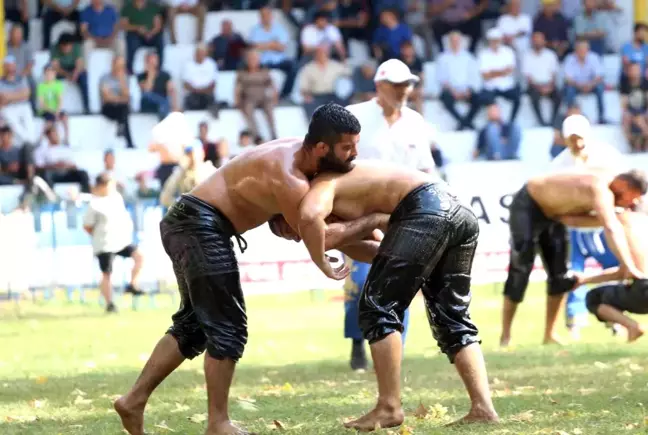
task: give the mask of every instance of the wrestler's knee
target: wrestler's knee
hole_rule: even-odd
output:
[[[577,282],[577,279],[575,275],[569,272],[565,273],[552,276],[548,277],[547,282],[547,286],[548,294],[552,296],[567,293],[575,289],[575,286]]]
[[[218,359],[218,360],[229,359],[236,362],[242,357],[247,340],[248,339],[247,328],[237,328],[229,331],[222,331],[208,335],[207,340],[207,352],[211,358]]]
[[[190,360],[203,353],[206,347],[207,339],[197,323],[193,324],[186,324],[176,322],[167,330],[167,334],[171,335],[177,341],[179,350],[183,357]]]
[[[585,300],[586,306],[589,312],[597,316],[597,311],[599,306],[603,303],[603,287],[597,287],[590,290],[587,294]]]
[[[403,315],[399,316],[396,312],[398,309],[391,304],[385,306],[371,296],[364,293],[359,300],[358,308],[359,316],[358,314],[359,325],[365,339],[371,344],[381,340],[390,334],[397,331],[402,333],[404,329],[401,319]]]

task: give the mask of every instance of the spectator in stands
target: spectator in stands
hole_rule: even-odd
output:
[[[303,97],[305,110],[308,118],[310,118],[317,107],[326,103],[339,100],[335,94],[335,85],[338,79],[344,76],[349,76],[353,73],[350,67],[340,62],[329,58],[329,48],[326,44],[318,47],[315,53],[315,59],[307,64],[303,69],[301,80],[301,92]]]
[[[0,114],[22,142],[32,143],[35,139],[34,114],[30,102],[30,89],[26,78],[17,76],[16,61],[13,56],[6,56],[4,60],[3,71],[3,75],[0,81]]]
[[[471,38],[470,51],[474,53],[482,33],[480,16],[489,2],[489,0],[430,0],[428,4],[428,16],[436,19],[434,26],[434,32],[438,46],[444,49],[443,40],[444,36],[454,30],[457,30]]]
[[[199,133],[198,138],[202,144],[204,157],[204,160],[212,163],[214,167],[219,168],[223,163],[223,156],[227,155],[227,142],[223,139],[216,142],[210,140],[208,136],[209,132],[209,123],[203,120],[199,125]]]
[[[228,161],[245,151],[255,147],[254,137],[249,130],[242,130],[239,134],[238,142],[234,146],[224,150],[222,154],[222,164],[224,164]]]
[[[529,49],[532,30],[532,21],[530,16],[521,12],[521,0],[509,0],[508,9],[506,14],[500,16],[497,22],[497,28],[501,30],[505,44],[515,49],[519,55],[523,54]]]
[[[634,29],[633,40],[624,44],[621,50],[622,60],[622,67],[621,80],[626,76],[628,67],[632,64],[639,64],[642,71],[646,71],[648,73],[647,67],[648,63],[648,45],[647,41],[648,31],[648,25],[641,23],[636,23]]]
[[[316,16],[319,12],[323,12],[328,16],[332,23],[334,23],[338,20],[337,5],[337,0],[314,0],[309,6],[304,15],[303,25],[305,25],[314,22]]]
[[[57,119],[62,112],[62,107],[64,88],[64,83],[56,77],[56,73],[51,64],[47,64],[44,69],[42,81],[38,85],[36,90],[37,106],[37,113],[42,116],[50,115]]]
[[[502,97],[510,101],[513,105],[510,116],[511,124],[515,120],[520,104],[520,89],[515,79],[516,69],[516,62],[514,50],[509,47],[501,44],[502,40],[502,34],[499,29],[494,28],[489,30],[487,34],[488,46],[479,55],[479,69],[482,75],[483,81],[483,88],[481,97],[483,105],[492,105],[497,97]]]
[[[353,91],[352,102],[358,103],[370,100],[376,96],[376,90],[375,83],[373,79],[376,71],[375,61],[369,60],[362,65],[354,69],[352,77],[353,85]]]
[[[115,153],[113,149],[109,149],[104,152],[103,158],[104,168],[103,173],[109,175],[111,179],[115,181],[118,190],[123,196],[125,192],[127,177],[122,173],[119,172],[116,166],[116,162]]]
[[[247,44],[238,32],[234,32],[231,19],[224,19],[221,24],[221,32],[211,42],[209,46],[210,56],[217,64],[219,70],[224,71],[230,71],[238,69],[242,61],[244,50]]]
[[[125,3],[121,13],[121,26],[126,32],[126,65],[129,73],[133,73],[133,64],[136,52],[142,46],[155,48],[160,58],[160,63],[163,63],[163,29],[161,12],[159,6],[154,2],[147,0],[133,0]]]
[[[67,80],[78,85],[81,92],[84,114],[89,114],[89,99],[87,73],[80,44],[74,41],[74,37],[68,33],[62,33],[56,46],[52,48],[50,57],[52,66],[57,74],[57,78]]]
[[[514,160],[518,158],[518,152],[521,141],[521,128],[514,122],[507,124],[503,121],[498,104],[490,104],[487,109],[487,125],[479,132],[478,145],[475,157],[484,154],[487,160]]]
[[[419,77],[419,82],[415,84],[414,88],[410,96],[410,102],[414,107],[417,112],[423,114],[423,107],[424,97],[423,93],[424,85],[424,81],[423,64],[416,54],[414,47],[411,41],[406,41],[401,45],[400,52],[400,60],[410,68],[411,73]]]
[[[625,135],[633,150],[641,152],[648,150],[648,81],[642,72],[640,63],[633,63],[628,68],[628,77],[622,81],[620,88],[622,116],[622,124]]]
[[[261,67],[259,54],[255,49],[247,50],[245,66],[237,72],[236,83],[234,92],[235,98],[235,107],[239,108],[243,114],[249,129],[256,136],[260,135],[260,131],[256,122],[255,113],[256,108],[261,108],[266,116],[272,139],[277,139],[276,125],[273,112],[278,100],[278,94],[271,76],[269,70]]]
[[[207,10],[202,0],[167,0],[166,4],[169,6],[167,10],[167,16],[169,25],[171,44],[177,44],[177,37],[175,27],[175,20],[178,14],[191,14],[196,18],[197,24],[195,39],[195,42],[201,42],[203,38],[204,24]]]
[[[130,108],[130,93],[128,85],[128,79],[123,56],[114,56],[112,62],[111,72],[105,75],[100,79],[100,91],[102,103],[101,112],[103,116],[117,123],[119,136],[123,136],[126,142],[127,148],[135,148],[133,144],[128,120]]]
[[[407,0],[407,12],[405,16],[405,21],[412,30],[412,32],[423,39],[425,43],[425,56],[426,60],[432,60],[433,55],[432,48],[435,44],[434,39],[434,33],[432,30],[432,21],[426,14],[428,1],[424,0]]]
[[[463,40],[462,34],[457,31],[451,31],[449,35],[449,50],[442,53],[437,62],[436,76],[441,88],[440,100],[446,109],[458,123],[457,129],[474,129],[472,122],[480,107],[479,97],[474,88],[475,84],[474,74],[479,68],[474,55],[462,47]],[[465,102],[470,105],[469,111],[466,116],[460,116],[455,106],[458,101]]]
[[[401,46],[406,42],[411,42],[412,38],[412,31],[406,23],[400,22],[397,11],[392,9],[386,9],[380,12],[380,24],[374,33],[372,41],[374,56],[380,63],[393,58],[399,58],[401,54]]]
[[[272,9],[270,6],[264,6],[260,11],[260,23],[254,26],[251,31],[247,42],[254,48],[259,51],[261,64],[264,68],[278,69],[284,72],[285,76],[284,84],[280,94],[280,99],[285,99],[289,97],[293,88],[297,71],[295,63],[289,57],[286,52],[290,39],[291,39],[287,31],[284,27],[273,20]]]
[[[601,59],[597,54],[593,53],[589,50],[589,43],[585,40],[579,40],[575,46],[575,52],[567,56],[564,62],[564,78],[565,82],[564,93],[565,102],[569,106],[573,105],[577,95],[582,94],[589,94],[593,93],[596,97],[598,110],[599,123],[603,124],[607,123],[605,116],[605,110],[603,98],[604,93],[603,72],[603,67]]]
[[[315,15],[313,24],[308,24],[302,29],[300,38],[301,44],[301,57],[300,64],[304,65],[309,62],[314,58],[316,52],[323,46],[327,47],[329,57],[332,54],[339,60],[344,60],[346,57],[346,51],[340,30],[331,23],[329,15],[325,12],[320,11]],[[335,50],[331,52],[331,48]]]
[[[564,116],[560,116],[555,119],[553,127],[554,134],[553,137],[553,142],[552,146],[550,150],[550,154],[552,159],[559,155],[563,151],[567,145],[566,144],[565,139],[562,134],[562,126],[564,119],[572,115],[582,115],[581,111],[578,105],[574,104],[568,107]]]
[[[40,144],[34,151],[33,160],[38,174],[51,186],[53,186],[58,183],[79,183],[81,187],[81,191],[85,193],[90,193],[89,177],[87,172],[78,168],[74,162],[73,153],[69,146],[68,137],[60,138],[56,126],[52,125],[47,125],[44,130],[44,136]]]
[[[599,55],[603,55],[605,50],[606,26],[606,21],[603,15],[597,9],[597,0],[583,0],[583,9],[574,19],[574,33],[578,39],[587,40],[589,43],[591,51]]]
[[[98,48],[110,48],[117,54],[124,55],[124,45],[123,41],[119,36],[120,31],[119,22],[119,14],[113,5],[105,3],[105,0],[91,0],[91,3],[82,10],[80,16],[81,25],[80,29],[84,44],[83,46],[86,62],[90,62],[90,54],[93,49]]]
[[[131,281],[124,291],[135,296],[143,295],[142,291],[138,289],[138,279],[143,263],[143,256],[133,242],[133,222],[124,203],[123,198],[116,189],[116,183],[106,174],[101,174],[97,177],[92,198],[83,221],[84,230],[91,235],[93,252],[97,257],[102,276],[99,288],[106,303],[106,312],[111,313],[118,312],[113,302],[111,277],[113,264],[115,256],[126,258],[132,258],[134,262],[131,274]]]
[[[6,55],[15,57],[17,76],[27,79],[30,89],[32,109],[36,111],[35,95],[36,85],[32,74],[32,70],[34,63],[33,54],[28,42],[25,41],[23,37],[23,28],[15,23],[10,30],[6,48]]]
[[[557,88],[557,77],[559,70],[559,63],[557,55],[553,51],[546,48],[546,43],[544,36],[541,32],[534,32],[532,42],[532,49],[525,54],[523,61],[523,74],[527,81],[527,91],[531,100],[531,103],[537,119],[542,126],[547,126],[552,125],[555,121],[561,100],[560,94]],[[550,122],[544,121],[540,104],[540,100],[544,97],[549,98],[552,102],[552,117]]]
[[[160,120],[164,119],[172,110],[177,111],[178,109],[176,89],[168,73],[160,69],[159,61],[159,57],[155,51],[151,51],[147,53],[145,63],[145,71],[138,75],[137,78],[141,91],[141,111],[146,113],[149,112],[157,113]]]
[[[25,41],[29,41],[29,5],[27,0],[4,0],[4,16],[6,21],[16,24],[21,26],[23,39]]]
[[[568,34],[569,30],[569,24],[566,18],[559,11],[560,5],[559,0],[543,0],[543,7],[534,20],[533,31],[543,33],[548,47],[556,52],[560,60],[564,59],[570,47]]]
[[[349,40],[353,39],[365,42],[368,38],[367,26],[369,22],[369,12],[366,4],[364,0],[339,0],[336,5],[336,9],[335,13],[336,17],[334,24],[340,30],[345,46],[347,53],[348,49]],[[331,2],[335,4],[337,2]]]
[[[67,21],[75,24],[75,30],[74,39],[80,39],[80,15],[77,9],[81,0],[42,0],[43,4],[46,8],[42,16],[43,50],[49,50],[51,45],[51,32],[54,25],[60,21]]]
[[[216,86],[216,81],[218,73],[218,68],[215,61],[207,56],[207,49],[205,45],[201,43],[196,45],[194,58],[185,65],[182,74],[183,86],[186,92],[184,104],[185,109],[190,110],[205,110],[214,105],[215,101],[214,93]]]
[[[199,139],[191,145],[185,147],[183,159],[180,164],[176,167],[171,175],[166,181],[160,194],[160,203],[169,208],[181,194],[187,193],[215,172],[216,169],[210,161],[205,161],[202,145]]]

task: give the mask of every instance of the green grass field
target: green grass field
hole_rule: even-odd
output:
[[[545,308],[541,288],[533,287],[516,320],[515,347],[505,352],[497,349],[501,299],[494,286],[476,288],[471,312],[481,330],[495,405],[503,421],[499,426],[472,426],[447,429],[442,425],[464,415],[470,404],[452,365],[437,350],[426,321],[420,298],[412,304],[412,324],[405,355],[403,403],[408,417],[401,431],[377,431],[383,434],[590,434],[644,433],[648,432],[648,339],[629,345],[611,336],[610,332],[595,322],[584,331],[583,342],[562,348],[539,346]],[[0,434],[77,435],[122,434],[118,418],[111,406],[112,400],[129,388],[157,340],[166,331],[173,308],[169,298],[160,296],[159,308],[132,312],[126,299],[120,315],[106,316],[97,305],[68,305],[62,302],[37,303],[21,302],[19,313],[13,303],[3,302],[0,306]],[[340,422],[370,409],[377,393],[373,373],[355,374],[348,369],[349,343],[342,338],[342,302],[331,300],[335,292],[249,297],[250,339],[245,355],[239,366],[232,393],[231,408],[232,418],[258,433],[345,434]],[[147,409],[146,426],[149,434],[203,434],[207,400],[202,373],[202,357],[186,363],[156,391]],[[421,403],[429,412],[425,418],[417,418],[413,413]]]

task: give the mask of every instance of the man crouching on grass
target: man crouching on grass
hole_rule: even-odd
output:
[[[627,330],[628,342],[633,342],[642,336],[645,332],[645,328],[622,312],[626,311],[635,314],[648,314],[648,279],[633,279],[624,281],[629,275],[627,269],[621,266],[606,269],[595,275],[586,277],[580,276],[577,285],[606,283],[590,290],[586,296],[587,309],[601,321],[624,326]],[[643,273],[648,275],[648,217],[645,213],[631,212],[626,212],[617,216],[624,228],[631,255],[637,268]],[[618,250],[612,239],[608,237],[607,241],[613,253],[618,257]],[[597,224],[594,219],[592,225]]]

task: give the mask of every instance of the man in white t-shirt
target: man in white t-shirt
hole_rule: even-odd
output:
[[[503,33],[497,28],[492,28],[487,33],[488,47],[483,50],[479,55],[478,59],[479,63],[479,68],[483,81],[483,88],[481,97],[483,106],[489,106],[493,104],[496,97],[501,97],[511,101],[513,105],[510,118],[510,123],[514,122],[520,103],[521,92],[515,78],[516,64],[515,52],[509,47],[502,44]]]
[[[182,74],[183,86],[186,92],[184,105],[186,110],[205,110],[214,103],[214,94],[218,72],[218,68],[216,62],[207,56],[208,53],[205,45],[201,43],[196,46],[194,59],[188,62],[184,67]]]
[[[315,15],[313,23],[307,25],[302,29],[300,39],[302,52],[301,57],[301,63],[303,64],[312,59],[318,47],[324,45],[328,46],[334,50],[335,57],[342,61],[346,58],[346,50],[343,41],[342,35],[339,29],[331,23],[329,15],[325,11],[320,11]]]
[[[589,121],[583,115],[578,114],[567,117],[563,123],[562,134],[565,139],[566,149],[553,159],[551,163],[551,170],[559,171],[575,167],[602,168],[623,172],[628,166],[622,154],[614,147],[594,141]],[[571,265],[570,269],[579,272],[583,272],[585,268],[585,263],[588,258],[594,258],[605,269],[618,266],[619,262],[607,244],[603,228],[581,229],[569,229],[571,243],[570,258]],[[576,340],[580,338],[580,328],[587,324],[588,312],[586,305],[586,295],[589,289],[585,286],[581,286],[567,295],[566,314],[566,322],[572,338]]]
[[[540,124],[547,127],[556,121],[557,115],[561,100],[560,94],[557,88],[557,77],[559,70],[559,63],[558,58],[555,52],[547,48],[544,34],[540,32],[535,32],[532,37],[532,49],[527,52],[523,59],[523,73],[527,83],[527,91],[529,95],[533,109]],[[545,122],[540,106],[540,101],[542,97],[551,99],[553,105],[552,110],[552,117],[550,122]]]
[[[431,151],[432,140],[430,127],[419,113],[407,107],[407,100],[419,78],[400,60],[392,59],[382,63],[378,68],[374,78],[377,97],[369,101],[346,107],[359,120],[362,130],[357,147],[358,159],[371,159],[391,162],[430,173],[435,172],[435,165]],[[369,367],[365,352],[363,335],[358,323],[358,301],[371,264],[353,261],[351,272],[345,284],[345,337],[353,340],[350,365],[353,370],[363,370]],[[403,341],[405,343],[409,314],[407,309],[403,322],[405,329],[403,333]]]
[[[530,16],[521,12],[521,4],[520,0],[509,0],[508,12],[500,17],[497,22],[497,28],[501,30],[505,43],[513,48],[519,55],[523,54],[528,50],[530,42],[530,37],[532,30],[532,21]]]
[[[131,274],[130,284],[126,287],[125,292],[137,296],[144,293],[136,287],[143,262],[143,257],[137,247],[133,243],[133,224],[122,197],[117,191],[116,184],[105,172],[97,177],[93,195],[84,218],[83,225],[85,230],[90,234],[92,241],[93,253],[97,257],[102,275],[100,286],[100,291],[106,302],[106,312],[110,313],[118,311],[112,300],[112,285],[111,281],[112,267],[115,256],[134,259],[134,263]]]

